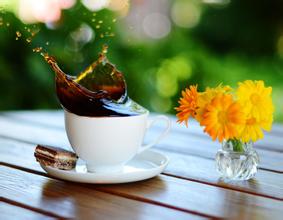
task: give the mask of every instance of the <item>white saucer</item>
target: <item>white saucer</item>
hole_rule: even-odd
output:
[[[168,157],[159,152],[154,151],[150,150],[145,151],[136,156],[124,166],[123,170],[119,172],[103,173],[91,173],[87,172],[86,166],[83,161],[79,159],[76,167],[72,170],[61,170],[41,164],[41,167],[51,176],[61,179],[76,182],[86,183],[105,184],[125,183],[139,181],[151,178],[161,173],[166,167],[169,161]]]

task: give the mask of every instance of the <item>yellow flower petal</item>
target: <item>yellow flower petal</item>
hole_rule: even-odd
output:
[[[245,108],[243,108],[246,118],[246,122],[243,126],[238,128],[238,130],[240,133],[240,138],[245,142],[251,141],[256,141],[263,138],[263,133],[261,129],[268,131],[270,131],[272,125],[274,108],[271,97],[272,89],[271,87],[265,87],[264,82],[262,81],[257,81],[247,80],[239,84],[239,87],[237,91],[237,95],[239,103]]]

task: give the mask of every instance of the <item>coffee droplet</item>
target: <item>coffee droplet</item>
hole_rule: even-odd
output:
[[[32,41],[32,39],[31,38],[27,38],[26,41],[27,43],[31,43]]]
[[[41,47],[35,47],[37,48],[33,48],[32,51],[37,53],[41,52],[43,48]]]
[[[17,31],[16,32],[16,40],[17,40],[22,36],[21,32]]]
[[[102,48],[102,52],[105,56],[107,54],[108,50],[108,45],[104,44]]]

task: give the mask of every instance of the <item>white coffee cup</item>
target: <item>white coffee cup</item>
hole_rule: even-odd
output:
[[[116,172],[122,170],[123,166],[136,155],[148,149],[157,144],[160,140],[164,138],[169,131],[171,126],[170,120],[165,116],[157,116],[149,123],[148,118],[149,112],[135,116],[109,117],[93,117],[79,116],[64,110],[66,132],[71,146],[78,156],[86,162],[87,170],[90,172]],[[157,120],[163,120],[166,122],[166,126],[159,136],[150,143],[146,145],[142,146],[142,143],[146,132]]]

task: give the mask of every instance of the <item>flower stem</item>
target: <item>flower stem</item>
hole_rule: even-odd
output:
[[[228,140],[232,143],[234,153],[235,152],[243,152],[243,144],[240,140],[234,139],[232,139]]]

